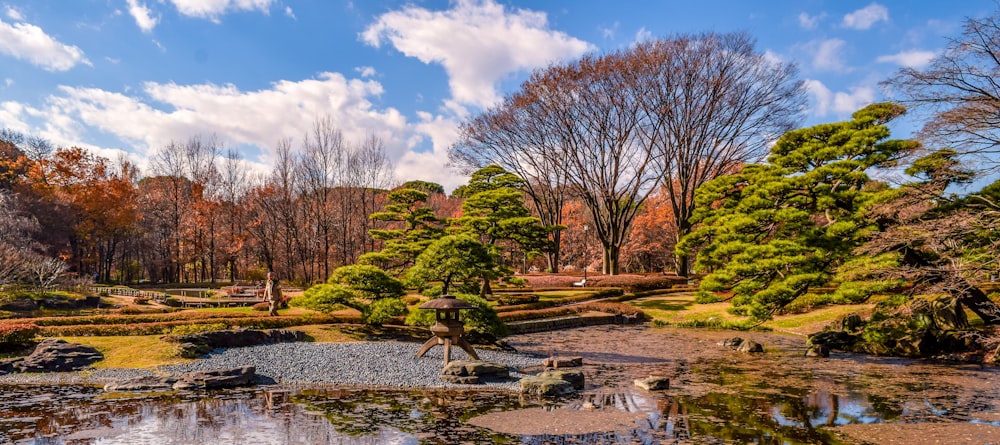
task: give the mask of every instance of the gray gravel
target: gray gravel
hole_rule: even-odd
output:
[[[443,363],[443,347],[435,346],[424,357],[416,358],[420,343],[386,342],[316,343],[305,342],[272,344],[238,348],[218,349],[202,358],[186,364],[161,367],[155,370],[123,368],[103,369],[64,373],[9,374],[0,376],[0,384],[89,384],[102,385],[141,377],[250,366],[254,366],[258,375],[287,385],[358,385],[401,388],[424,387],[471,387],[443,382],[439,377]],[[517,379],[523,375],[516,370],[540,365],[543,358],[522,354],[476,349],[482,360],[506,365],[511,371],[512,380],[485,383],[489,388],[516,390]],[[455,360],[468,359],[466,353],[459,348],[453,348],[451,358]]]

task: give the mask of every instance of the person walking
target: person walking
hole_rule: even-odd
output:
[[[269,315],[274,316],[278,315],[277,311],[281,298],[281,290],[278,281],[275,277],[273,272],[268,272],[264,288],[264,299],[268,302],[269,310]]]

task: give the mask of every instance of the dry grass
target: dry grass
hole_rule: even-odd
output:
[[[119,336],[97,337],[92,336],[80,337],[61,337],[68,342],[77,343],[94,347],[105,356],[104,360],[94,363],[94,368],[147,368],[165,365],[184,363],[191,360],[177,357],[177,344],[161,340],[159,335],[147,335],[145,336]]]

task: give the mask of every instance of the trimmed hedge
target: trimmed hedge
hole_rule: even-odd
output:
[[[343,323],[360,323],[361,319],[357,316],[344,316],[311,314],[303,316],[261,316],[253,314],[248,316],[232,317],[221,317],[166,321],[105,324],[55,325],[41,327],[39,334],[45,336],[114,336],[137,335],[160,335],[169,334],[175,327],[190,325],[225,325],[229,327],[240,327],[254,329],[272,329],[314,324]]]
[[[0,325],[0,343],[24,343],[31,340],[38,334],[40,330],[38,326],[32,323],[12,323]]]
[[[592,302],[579,305],[551,308],[539,310],[527,310],[506,312],[498,314],[503,322],[509,322],[539,319],[573,315],[593,311],[632,317],[636,317],[641,320],[645,319],[645,315],[640,309],[630,305],[622,303],[604,302]]]

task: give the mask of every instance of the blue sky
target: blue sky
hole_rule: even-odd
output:
[[[170,142],[214,135],[225,147],[236,147],[256,170],[267,171],[279,139],[291,138],[293,148],[318,118],[330,117],[349,141],[359,142],[368,134],[378,135],[385,143],[400,180],[421,179],[438,182],[450,189],[466,181],[445,167],[447,147],[455,140],[457,124],[517,88],[531,70],[584,54],[624,48],[640,40],[681,33],[746,31],[758,39],[758,48],[782,60],[797,63],[810,95],[806,125],[844,119],[855,109],[885,97],[877,84],[902,66],[921,66],[946,46],[946,38],[959,36],[963,19],[991,14],[998,6],[993,0],[927,1],[760,0],[642,1],[566,0],[542,1],[463,0],[459,1],[205,0],[0,0],[0,126],[44,137],[61,146],[81,146],[113,159],[124,153],[141,167],[153,151]],[[912,126],[901,125],[896,135],[906,137]]]

